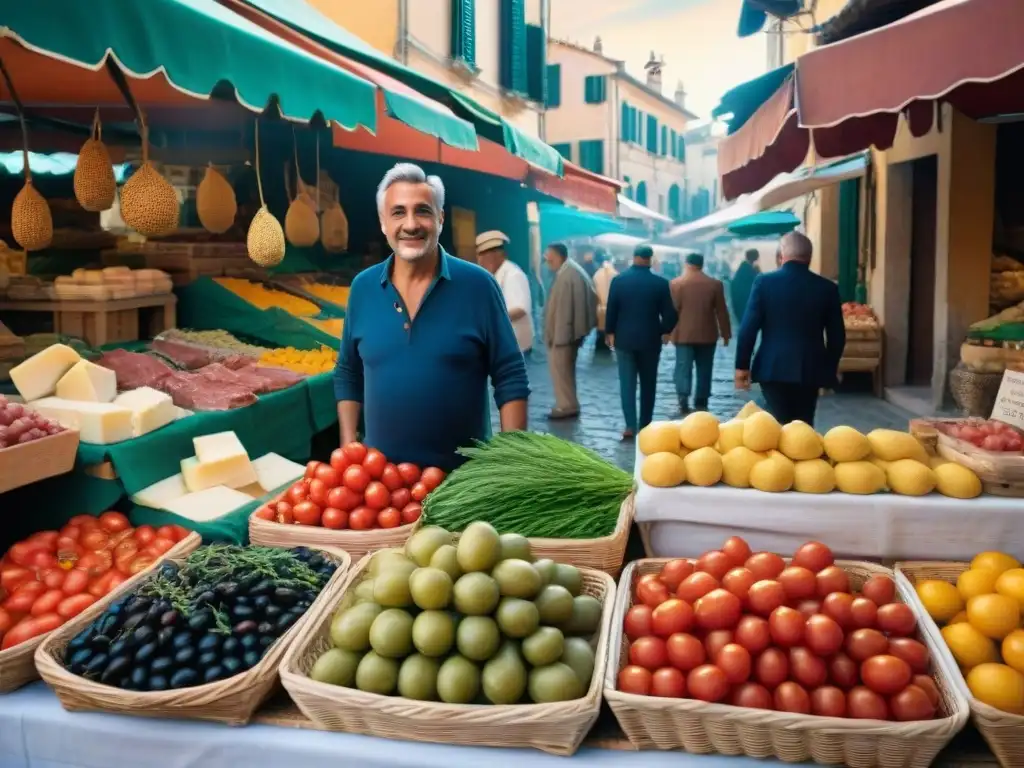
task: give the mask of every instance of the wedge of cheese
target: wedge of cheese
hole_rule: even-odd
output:
[[[256,473],[247,455],[233,456],[215,462],[202,462],[196,456],[181,461],[181,472],[187,489],[193,493],[217,486],[225,486],[229,488],[236,489],[258,482]]]
[[[113,401],[115,405],[127,408],[133,412],[133,433],[136,437],[149,433],[170,423],[177,418],[177,409],[169,395],[149,387],[141,387],[118,395]]]
[[[57,382],[55,390],[58,398],[75,401],[111,403],[117,395],[117,384],[116,373],[112,370],[95,364],[86,360],[79,360]]]
[[[222,486],[215,486],[198,492],[190,493],[168,502],[163,506],[165,510],[186,518],[195,522],[207,522],[224,516],[253,501],[253,498],[240,491]]]
[[[54,344],[32,356],[10,370],[9,375],[16,388],[25,401],[35,400],[54,394],[58,381],[67,373],[69,369],[81,360],[77,352],[70,347],[62,344]]]
[[[237,435],[232,431],[197,436],[193,440],[195,456],[200,462],[206,464],[244,456],[248,459],[248,454]]]
[[[131,498],[135,504],[161,510],[167,504],[187,495],[189,491],[185,485],[183,476],[179,473],[158,482],[140,491]]]
[[[57,422],[70,429],[79,430],[81,442],[105,445],[130,440],[133,436],[133,412],[129,409],[110,403],[83,402],[54,397],[48,397],[28,403],[28,407]]]
[[[303,476],[306,468],[302,465],[291,461],[275,453],[269,453],[252,461],[252,465],[256,473],[259,485],[266,491],[271,491],[290,483]]]

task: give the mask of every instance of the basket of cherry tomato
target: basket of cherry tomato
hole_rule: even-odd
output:
[[[445,472],[435,467],[422,468],[410,463],[392,464],[382,452],[354,441],[333,451],[328,462],[310,461],[302,478],[296,481],[277,498],[259,508],[251,515],[249,523],[250,540],[253,544],[284,547],[323,545],[342,549],[357,558],[373,550],[402,546],[416,528],[422,512],[422,501],[445,479]]]
[[[650,559],[632,562],[623,573],[618,594],[605,683],[605,697],[630,741],[639,749],[670,749],[852,766],[916,767],[928,765],[967,722],[969,708],[929,637],[918,630],[917,616],[888,569],[871,563],[835,560],[828,547],[816,541],[801,546],[790,560],[769,552],[753,553],[743,539],[735,537],[697,559]]]
[[[142,578],[165,555],[186,554],[199,546],[201,537],[177,525],[131,527],[127,517],[115,510],[97,516],[81,515],[74,517],[60,530],[39,532],[11,546],[0,560],[0,693],[10,692],[38,678],[33,658],[36,648],[45,636],[82,612],[124,583]]]

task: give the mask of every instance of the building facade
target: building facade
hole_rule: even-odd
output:
[[[544,139],[566,158],[589,170],[620,180],[625,183],[624,194],[641,204],[681,222],[685,215],[685,131],[696,116],[685,107],[685,92],[680,82],[671,98],[663,94],[662,73],[663,61],[652,54],[645,67],[646,81],[641,81],[626,72],[624,62],[605,56],[599,37],[592,49],[564,41],[549,40],[547,51],[547,110],[544,120]]]
[[[724,134],[724,126],[720,123],[713,122],[695,126],[684,134],[685,156],[685,181],[682,221],[691,221],[699,219],[717,209],[721,203],[721,195],[718,174],[718,144]]]
[[[548,0],[319,0],[306,0],[316,9],[378,50],[432,79],[454,88],[501,116],[529,135],[541,137],[543,123]]]

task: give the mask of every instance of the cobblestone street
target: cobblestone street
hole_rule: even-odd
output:
[[[546,417],[555,402],[543,348],[535,348],[527,364],[531,388],[529,411],[531,430],[551,433],[586,446],[625,469],[632,470],[635,447],[633,442],[623,443],[620,438],[624,424],[621,412],[617,370],[614,354],[596,354],[592,336],[580,352],[577,368],[577,383],[581,412],[579,419],[560,422],[549,422]],[[868,393],[844,393],[826,396],[819,400],[815,427],[821,432],[842,423],[866,432],[874,428],[906,429],[911,414]],[[750,396],[735,391],[733,384],[734,364],[734,346],[719,347],[716,356],[710,410],[725,421],[734,416]],[[659,370],[657,397],[654,416],[655,420],[679,418],[672,373],[676,354],[673,347],[663,349]],[[495,410],[492,419],[497,429],[497,414]],[[756,388],[750,395],[757,397]]]

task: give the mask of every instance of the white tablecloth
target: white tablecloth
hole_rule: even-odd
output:
[[[848,558],[966,560],[983,550],[1024,551],[1024,500],[987,496],[965,501],[933,494],[923,497],[909,497],[886,493],[867,496],[832,493],[826,495],[791,493],[774,494],[719,485],[707,489],[688,485],[675,488],[653,488],[640,481],[639,470],[643,457],[637,450],[635,475],[639,488],[636,499],[636,521],[650,524],[649,535],[654,557],[695,556],[718,547],[731,535],[743,536],[753,549],[789,553],[808,540],[819,540],[830,546],[837,555]]]

